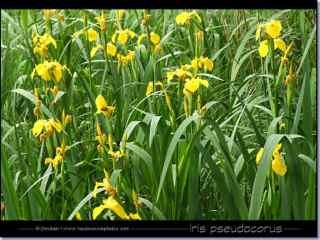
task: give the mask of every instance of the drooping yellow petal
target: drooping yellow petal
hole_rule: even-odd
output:
[[[190,18],[190,13],[183,11],[185,12],[183,12],[176,16],[176,23],[179,25],[184,25],[189,22]]]
[[[32,130],[33,135],[36,136],[36,137],[40,135],[44,128],[47,122],[47,121],[43,119],[40,119],[35,122],[33,127]]]
[[[43,42],[45,45],[49,45],[51,44],[56,48],[57,48],[57,44],[55,40],[50,34],[46,33],[45,33],[43,37]]]
[[[282,28],[281,22],[278,20],[271,20],[271,21],[265,24],[265,30],[268,35],[272,38],[274,39],[279,37],[281,32]]]
[[[87,34],[88,40],[89,42],[93,42],[97,41],[98,37],[98,32],[91,28],[87,30]]]
[[[282,146],[281,142],[279,145],[278,143],[275,147],[274,152],[275,155],[275,153],[280,151],[282,147]]]
[[[260,162],[262,158],[264,150],[264,148],[260,148],[256,156],[256,164],[258,165]]]
[[[118,41],[120,44],[125,45],[127,43],[128,39],[128,35],[126,31],[120,31],[118,37]]]
[[[268,42],[269,41],[265,40],[261,42],[260,41],[260,45],[258,51],[259,51],[259,55],[263,58],[267,56],[269,49]]]
[[[105,116],[110,117],[111,117],[111,116],[115,109],[116,108],[112,106],[108,106],[106,101],[102,95],[98,95],[95,102],[96,104],[97,109],[97,113],[103,113]]]
[[[113,43],[109,42],[108,44],[107,42],[107,46],[106,50],[107,54],[113,57],[116,56],[117,50],[117,48]]]
[[[171,81],[175,75],[175,72],[171,71],[170,71],[166,73],[167,81]]]
[[[148,83],[146,91],[146,96],[148,96],[152,94],[153,92],[153,82],[152,81],[148,82]]]
[[[207,82],[209,81],[198,78],[192,78],[192,79],[186,82],[184,86],[184,93],[188,93],[192,94],[196,92],[200,86],[201,85],[202,85],[208,88],[209,83]]]
[[[199,83],[207,88],[208,88],[209,84],[207,80],[199,79]]]
[[[93,209],[92,216],[93,220],[95,220],[102,212],[105,208],[103,204]]]
[[[184,88],[189,92],[193,94],[193,93],[197,91],[200,85],[199,81],[197,81],[197,80],[193,78],[193,79],[190,80],[185,83]]]
[[[99,113],[104,111],[108,105],[107,104],[106,100],[105,99],[102,95],[98,95],[95,101],[97,110],[98,110],[97,112]]]
[[[92,195],[95,199],[98,189],[104,186],[103,182],[96,182],[95,185],[94,190],[92,191]]]
[[[133,214],[135,213],[129,213],[129,215],[130,219],[135,220],[141,220],[141,218],[138,212],[137,213]]]
[[[281,38],[277,38],[275,39],[274,40],[274,49],[279,49],[283,52],[287,51],[286,50],[286,44]]]
[[[210,71],[212,71],[214,66],[213,61],[206,57],[207,58],[203,58],[202,62],[205,70],[212,72]]]
[[[75,215],[76,220],[80,220],[78,221],[82,220],[80,212],[78,211]]]
[[[160,36],[157,34],[153,32],[151,32],[150,35],[150,40],[152,43],[152,44],[156,45],[160,43]]]
[[[123,208],[116,199],[115,200],[113,196],[108,197],[108,199],[104,200],[103,201],[103,207],[112,211],[122,219],[127,220],[129,220],[129,217]]]
[[[45,161],[46,166],[47,165],[51,165],[53,160],[52,158],[46,158]]]
[[[275,173],[280,176],[284,176],[285,175],[287,171],[287,167],[283,160],[284,159],[282,159],[280,154],[276,154],[276,156],[272,162],[272,168]]]
[[[59,82],[62,78],[62,76],[63,68],[61,64],[55,61],[56,62],[52,62],[52,67],[51,67],[55,81]]]
[[[48,122],[57,132],[61,132],[63,129],[63,127],[60,121],[58,120],[56,120],[52,118],[51,119],[50,118]]]
[[[35,69],[35,73],[37,73],[37,75],[41,77],[43,80],[48,81],[50,80],[49,65],[49,64],[46,60],[45,62],[40,64],[36,65]]]

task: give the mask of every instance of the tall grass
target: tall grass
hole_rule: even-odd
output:
[[[59,10],[48,20],[43,19],[43,12],[38,10],[1,10],[1,203],[5,206],[1,213],[4,220],[27,219],[73,219],[80,214],[82,219],[92,220],[92,211],[107,197],[102,189],[95,199],[92,193],[96,182],[101,182],[105,175],[104,170],[108,171],[112,185],[117,188],[117,200],[128,213],[137,211],[143,220],[166,219],[170,220],[199,219],[316,219],[316,71],[315,12],[310,10],[198,10],[201,21],[194,20],[189,26],[179,26],[174,19],[182,11],[174,10],[128,10],[122,20],[118,22],[115,9],[106,11],[106,32],[101,31],[94,17],[100,16],[101,10]],[[127,65],[121,67],[116,60],[99,50],[95,57],[90,57],[90,51],[97,44],[89,42],[84,34],[73,40],[72,34],[86,27],[93,27],[99,34],[99,40],[104,46],[116,30],[128,28],[137,34],[155,32],[161,36],[161,53],[154,53],[151,44],[139,45],[134,41],[124,47],[136,52],[134,60]],[[54,97],[43,90],[47,87],[45,81],[30,77],[34,67],[43,60],[33,52],[32,33],[49,32],[57,42],[57,48],[49,47],[49,56],[67,67],[59,84],[59,93]],[[192,114],[185,114],[182,82],[167,83],[166,72],[189,62],[197,56],[204,56],[214,61],[214,68],[212,72],[201,73],[201,77],[208,80],[208,89],[200,87],[198,96],[192,96]],[[294,42],[288,61],[294,65],[295,82],[289,93],[288,87],[284,84],[290,65],[280,66],[282,53],[272,51],[266,58],[261,58],[258,53],[259,42],[255,38],[257,24],[266,22],[276,18],[282,22],[282,35],[287,44]],[[60,118],[63,110],[72,116],[72,120],[62,133],[56,133],[48,140],[41,142],[30,132],[37,119],[33,112],[37,101],[33,91],[35,87],[41,88],[41,110],[43,118]],[[96,128],[99,122],[104,133],[113,135],[112,143],[116,150],[123,148],[127,154],[118,160],[111,159],[108,153],[110,146],[105,142],[105,153],[100,155],[97,149]],[[272,156],[277,143],[282,143],[282,156],[287,166],[287,174],[279,177],[272,169]],[[71,147],[57,170],[45,164],[45,158],[54,156],[55,148],[61,145],[62,141]],[[115,111],[110,118],[97,114],[95,99],[101,93],[110,105],[115,106]],[[146,96],[148,81],[155,85],[160,79],[165,86]],[[110,211],[105,211],[97,219],[118,219],[117,215]],[[264,146],[264,151],[260,164],[256,165],[256,154]],[[195,35],[199,30],[204,32],[202,44],[198,43]],[[132,190],[138,195],[140,206],[136,208],[132,194]],[[145,14],[151,14],[146,26],[141,24]],[[170,97],[171,106],[167,103],[166,94]]]

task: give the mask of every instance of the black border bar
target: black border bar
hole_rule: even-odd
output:
[[[206,8],[215,9],[257,9],[261,8],[276,9],[317,9],[317,0],[241,0],[243,1],[237,0],[86,0],[81,1],[77,0],[3,0],[0,2],[1,8],[37,8],[41,9],[46,8],[101,8],[109,9],[126,8],[134,8],[141,9],[139,8],[156,9],[160,8],[191,9],[202,9]]]
[[[309,221],[1,221],[1,236],[6,237],[58,237],[62,236],[85,237],[93,236],[98,237],[190,237],[317,237],[317,221]]]

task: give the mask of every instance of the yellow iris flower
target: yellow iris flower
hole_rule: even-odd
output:
[[[207,80],[204,80],[197,77],[198,78],[193,78],[187,81],[184,86],[183,93],[188,96],[193,94],[198,90],[201,85],[206,87],[207,89],[209,84]]]
[[[60,133],[62,131],[63,127],[60,121],[52,118],[48,120],[42,119],[40,119],[35,122],[33,127],[32,130],[32,134],[36,137],[40,136],[41,139],[41,137],[45,138],[51,136],[54,130]]]
[[[261,163],[260,162],[262,158],[264,150],[264,148],[260,148],[256,156],[256,163],[257,165]]]
[[[275,38],[277,39],[274,39],[274,49],[279,49],[283,52],[287,51],[286,50],[286,43],[282,40],[284,39],[279,38]]]
[[[63,157],[61,155],[57,155],[53,158],[46,158],[45,160],[45,164],[47,165],[51,165],[54,169],[58,169],[57,168],[62,161],[63,161]]]
[[[135,52],[130,50],[129,50],[127,54],[128,55],[118,54],[117,55],[117,59],[119,63],[125,65],[132,61],[133,61],[133,60],[135,57]]]
[[[111,196],[104,200],[103,199],[103,203],[99,206],[93,209],[92,216],[93,220],[97,219],[97,218],[105,209],[109,209],[110,210],[123,220],[141,220],[141,218],[139,214],[137,213],[129,213],[129,216],[119,202],[112,196]]]
[[[150,35],[150,40],[152,43],[152,44],[156,45],[160,43],[160,36],[157,34],[153,32],[151,32]]]
[[[102,95],[98,95],[95,101],[97,110],[97,113],[102,113],[109,118],[110,116],[111,118],[111,116],[115,109],[116,108],[112,106],[108,106],[106,101],[104,97]]]
[[[42,35],[35,34],[32,39],[32,40],[34,47],[33,52],[43,57],[46,57],[48,53],[48,46],[53,44],[54,48],[57,48],[57,44],[55,40],[50,34],[46,33],[45,34],[41,36]]]
[[[268,40],[263,40],[265,41],[260,42],[260,45],[258,49],[260,57],[264,58],[265,57],[266,57],[269,51]]]
[[[107,54],[113,57],[115,57],[117,52],[117,48],[113,43],[109,42],[108,44],[107,42],[106,50]]]
[[[287,167],[283,159],[282,158],[280,150],[281,151],[282,144],[277,144],[273,152],[272,169],[276,174],[280,176],[284,176],[285,175],[287,171]],[[256,163],[257,165],[260,164],[264,152],[264,148],[260,148],[256,156]]]
[[[113,34],[112,38],[112,42],[115,43],[117,42],[121,44],[121,45],[125,45],[128,41],[129,39],[133,39],[136,35],[134,32],[128,29],[124,29],[124,30],[117,31]]]
[[[104,200],[103,199],[103,203],[99,206],[93,209],[92,216],[93,220],[95,220],[105,209],[109,209],[122,219],[125,220],[129,220],[130,218],[121,205],[113,196],[111,196]]]
[[[36,74],[44,80],[46,81],[53,80],[57,82],[60,82],[62,78],[63,70],[65,67],[60,64],[59,62],[55,61],[47,62],[49,61],[44,61],[44,62],[37,65],[35,67],[31,75],[32,79],[33,78],[35,74]]]
[[[201,21],[201,19],[197,12],[195,10],[191,12],[183,11],[185,12],[182,12],[176,16],[176,23],[179,25],[185,25],[190,23],[192,19],[193,16],[195,16],[200,23]]]
[[[90,28],[86,31],[87,37],[89,42],[96,42],[98,38],[98,32],[91,28]]]
[[[103,178],[102,182],[96,182],[95,185],[94,190],[92,192],[93,197],[96,197],[97,191],[102,188],[104,189],[106,194],[113,196],[115,196],[117,192],[117,189],[113,187],[111,183],[110,183],[108,171],[104,170],[105,177]]]
[[[281,22],[278,20],[270,20],[272,21],[268,22],[264,25],[265,27],[265,31],[270,37],[274,39],[279,37],[281,33],[282,27]]]
[[[192,60],[191,64],[192,68],[196,70],[197,71],[199,69],[204,69],[205,71],[209,71],[211,72],[213,70],[214,64],[212,60],[207,57],[205,57],[201,56],[200,58],[196,58]]]
[[[139,214],[138,213],[132,214],[134,213],[129,213],[129,216],[131,220],[142,220]]]

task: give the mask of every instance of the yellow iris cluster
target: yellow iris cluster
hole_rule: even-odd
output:
[[[52,118],[48,119],[40,119],[35,122],[33,128],[32,127],[32,132],[35,137],[39,137],[41,141],[44,140],[49,137],[56,131],[59,133],[63,130],[66,125],[70,123],[72,119],[71,115],[67,114],[66,115],[64,111],[62,113],[62,123],[60,120]]]
[[[137,42],[138,46],[140,46],[145,39],[148,39],[151,44],[152,48],[152,51],[156,53],[159,53],[161,49],[161,47],[160,43],[161,39],[160,35],[154,32],[151,32],[148,38],[148,35],[144,33],[139,36]]]
[[[176,23],[179,25],[186,25],[190,24],[193,19],[195,19],[199,22],[201,23],[201,19],[197,12],[195,10],[190,12],[184,11],[182,12],[176,16]]]
[[[130,50],[128,50],[127,54],[124,55],[120,53],[117,54],[117,59],[119,63],[125,65],[134,60],[135,56],[135,52]]]
[[[59,62],[55,61],[47,61],[47,60],[35,66],[31,75],[32,78],[34,78],[34,76],[38,76],[42,79],[46,81],[52,80],[56,82],[60,82],[62,78],[63,74],[63,70],[67,68],[66,67],[61,65]]]
[[[93,197],[96,197],[97,191],[103,188],[105,192],[108,196],[108,198],[103,200],[103,203],[98,206],[99,207],[94,208],[92,212],[92,216],[93,220],[97,219],[97,218],[104,210],[109,209],[119,217],[124,220],[141,220],[141,218],[138,212],[134,213],[131,213],[127,214],[125,210],[122,206],[116,199],[117,192],[117,188],[113,187],[110,181],[108,172],[104,170],[105,176],[102,182],[96,182],[94,189],[92,193]],[[141,206],[141,204],[138,199],[137,195],[134,193],[131,195],[134,197],[133,200],[136,209]]]
[[[198,58],[196,56],[196,58],[192,60],[191,65],[197,72],[198,70],[199,69],[203,69],[203,70],[211,72],[213,70],[214,64],[212,60],[211,60],[207,57],[202,57],[202,56]]]
[[[105,51],[107,55],[112,57],[116,57],[119,63],[125,65],[134,60],[135,56],[135,52],[131,50],[128,50],[126,54],[120,53],[118,50],[117,44],[121,45],[119,46],[124,46],[128,43],[129,39],[133,39],[136,35],[134,32],[128,29],[124,29],[126,30],[117,31],[113,34],[112,39],[112,41],[107,43],[105,47],[105,48],[100,44],[97,45],[91,49],[90,54],[91,58],[93,58],[96,54],[98,50],[105,50]]]
[[[63,128],[61,122],[58,120],[53,119],[55,118],[51,118],[47,120],[45,119],[40,119],[35,122],[33,127],[32,130],[33,135],[36,137],[40,136],[40,140],[46,139],[52,135],[54,131],[57,131],[59,133],[61,132]]]
[[[274,50],[278,49],[285,53],[286,49],[286,44],[284,41],[280,36],[281,36],[282,26],[280,21],[278,20],[272,20],[264,24],[258,24],[256,32],[256,40],[260,40],[262,33],[266,33],[263,35],[268,37],[268,38],[264,40],[260,41],[260,44],[258,49],[259,55],[263,58],[267,56],[269,52],[269,45],[271,44],[270,41],[274,41],[272,45]]]
[[[98,95],[95,102],[96,102],[97,113],[102,113],[108,118],[110,118],[116,107],[112,106],[108,106],[107,102],[103,96],[102,95]],[[113,150],[112,135],[113,134],[109,134],[108,137],[109,150],[108,153],[111,158],[117,160],[125,156],[126,156],[126,152],[122,149],[115,151]],[[98,151],[102,154],[104,151],[104,146],[106,142],[106,135],[103,133],[101,128],[99,124],[97,124],[97,134],[96,139],[99,143],[97,147]]]
[[[121,44],[122,45],[126,45],[129,39],[134,39],[136,36],[135,32],[132,31],[128,29],[123,29],[125,30],[118,30],[112,35],[112,39],[111,39],[114,44],[117,43]]]
[[[283,159],[281,154],[281,150],[282,144],[277,144],[273,152],[272,169],[276,174],[280,176],[284,176],[285,175],[287,171],[287,167]],[[264,152],[264,148],[260,148],[256,156],[256,163],[257,165],[260,164]]]
[[[200,78],[196,76],[196,73],[200,70],[208,71],[212,71],[214,67],[214,62],[207,57],[200,56],[202,57],[197,57],[192,60],[191,64],[187,64],[183,65],[179,68],[173,71],[168,71],[167,74],[167,81],[171,81],[176,78],[185,81],[183,93],[187,96],[189,96],[195,93],[199,88],[201,86],[208,88],[208,81]]]
[[[46,33],[42,35],[36,34],[33,33],[32,41],[34,46],[33,51],[34,53],[39,55],[42,57],[47,57],[48,53],[48,46],[51,45],[55,48],[57,48],[57,44],[55,40],[50,34]]]
[[[64,160],[65,154],[70,148],[70,147],[65,145],[64,142],[63,142],[61,146],[56,148],[56,154],[54,158],[50,158],[50,157],[45,159],[45,164],[52,166],[55,169],[57,169],[58,165]]]

